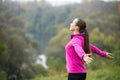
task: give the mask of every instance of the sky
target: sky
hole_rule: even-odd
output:
[[[83,1],[81,0],[45,0],[54,6],[59,5],[69,4],[76,3],[81,3]],[[12,0],[15,1],[25,2],[28,1],[34,1],[32,0]],[[102,0],[105,1],[120,1],[120,0]],[[41,0],[37,0],[39,1]]]

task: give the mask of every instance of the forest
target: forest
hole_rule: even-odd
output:
[[[90,42],[97,46],[99,48],[104,51],[107,51],[113,54],[114,58],[113,60],[109,60],[99,56],[93,53],[93,61],[91,64],[87,65],[87,80],[120,80],[120,31],[120,2],[118,1],[114,1],[106,2],[99,0],[93,0],[89,1],[83,0],[83,2],[81,3],[77,3],[65,5],[57,6],[52,6],[51,4],[44,0],[38,1],[35,0],[30,2],[20,2],[9,0],[0,0],[0,80],[67,80],[66,64],[65,59],[65,46],[70,39],[70,35],[72,34],[69,30],[70,23],[71,23],[74,18],[80,18],[86,21],[90,37]],[[42,65],[40,64],[36,64],[36,61],[39,55],[41,55],[44,54],[47,58],[47,62],[48,68],[46,68]]]

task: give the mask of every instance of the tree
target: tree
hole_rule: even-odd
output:
[[[115,38],[111,35],[105,35],[104,33],[100,32],[99,28],[97,27],[93,29],[90,34],[90,39],[91,43],[92,43],[99,47],[100,49],[110,51],[111,52],[114,48],[115,46],[112,45],[115,43]]]
[[[29,38],[25,36],[26,27],[24,22],[19,18],[15,15],[14,16],[14,12],[9,12],[9,6],[11,5],[6,5],[8,9],[5,10],[1,9],[0,10],[0,78],[2,74],[3,75],[5,76],[1,79],[3,80],[5,77],[10,78],[13,76],[14,76],[14,78],[18,75],[17,72],[22,72],[22,74],[24,74],[25,77],[29,75],[30,73],[25,75],[26,74],[22,71],[27,71],[27,69],[31,69],[33,65],[33,64],[35,61],[35,57],[37,56],[37,52],[33,46],[32,47],[32,42],[28,39]],[[5,8],[5,5],[0,5],[1,6],[3,7],[1,8]],[[27,66],[29,67],[25,67],[25,65]],[[12,4],[11,1],[10,4]],[[13,22],[17,21],[16,22],[16,23]],[[9,3],[8,1],[7,3]],[[5,2],[4,4],[6,4]]]
[[[65,55],[64,48],[65,50],[65,45],[68,41],[70,37],[69,34],[70,34],[69,30],[65,28],[60,28],[62,29],[59,29],[57,34],[51,39],[47,48],[46,47],[46,52],[49,57],[53,57],[52,56],[56,58],[58,57],[62,59],[64,62],[65,60]]]

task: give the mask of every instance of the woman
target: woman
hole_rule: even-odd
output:
[[[109,59],[112,59],[113,58],[111,53],[105,52],[99,49],[95,46],[89,43],[89,38],[88,33],[86,29],[86,23],[82,20],[78,18],[77,18],[75,19],[74,19],[70,26],[70,30],[74,33],[71,35],[71,39],[70,41],[66,46],[65,48],[66,52],[66,64],[68,75],[68,80],[86,80],[86,68],[84,62],[88,63],[87,64],[91,63],[93,59],[92,60],[92,56],[91,52],[95,53],[103,57],[105,57]]]

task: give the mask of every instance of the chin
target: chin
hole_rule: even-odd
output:
[[[70,29],[70,31],[75,31],[71,29]]]
[[[71,31],[72,31],[72,29],[68,29]]]
[[[69,28],[70,31],[72,31],[72,28]]]

